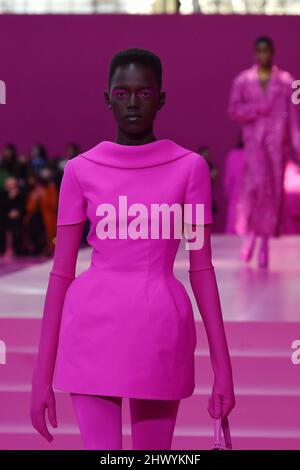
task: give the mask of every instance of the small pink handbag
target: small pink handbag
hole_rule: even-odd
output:
[[[229,422],[227,417],[225,418],[214,419],[214,442],[215,440],[214,446],[211,450],[232,450],[232,444],[230,432]],[[222,444],[222,430],[223,432],[225,448]]]

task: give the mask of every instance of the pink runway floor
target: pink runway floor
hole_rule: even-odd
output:
[[[214,263],[219,286],[228,340],[231,352],[237,400],[236,407],[230,416],[233,445],[237,449],[300,449],[300,366],[292,363],[292,341],[300,339],[300,236],[287,236],[271,242],[270,267],[268,271],[257,269],[255,260],[246,266],[240,262],[238,256],[241,240],[235,236],[213,235]],[[6,364],[0,364],[0,449],[83,449],[69,396],[56,391],[58,427],[54,432],[54,441],[50,444],[37,434],[29,420],[29,399],[31,371],[37,348],[43,302],[51,260],[16,270],[5,271],[0,279],[1,308],[0,315],[0,339],[6,344]],[[176,261],[175,274],[186,285],[194,305],[198,336],[196,356],[196,388],[192,397],[182,400],[179,410],[173,441],[173,449],[208,449],[212,446],[213,424],[206,410],[212,379],[207,343],[202,324],[187,277],[187,254],[182,245]],[[127,399],[123,401],[123,449],[131,449],[129,410]],[[82,249],[79,256],[77,274],[89,264],[90,249]]]

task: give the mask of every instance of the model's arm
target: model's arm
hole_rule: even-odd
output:
[[[211,224],[204,225],[204,243],[201,249],[193,250],[189,249],[189,259],[190,263],[189,272],[189,278],[199,311],[202,317],[208,340],[212,366],[214,374],[214,381],[212,393],[209,402],[208,410],[210,415],[214,418],[224,417],[228,415],[235,405],[231,363],[225,333],[220,301],[214,267],[212,263],[211,242]],[[192,230],[195,231],[195,225]]]
[[[52,268],[50,272],[44,305],[38,354],[33,373],[32,380],[31,402],[30,411],[32,423],[39,433],[49,441],[53,439],[47,428],[45,416],[45,410],[47,407],[49,420],[53,427],[57,426],[54,395],[52,387],[52,381],[55,364],[58,342],[62,310],[66,292],[69,286],[75,277],[77,257],[82,237],[85,221],[70,225],[58,225],[56,233],[56,242]]]
[[[229,117],[234,121],[241,123],[245,123],[255,121],[259,115],[266,115],[269,111],[269,107],[268,103],[257,103],[245,99],[243,88],[244,88],[244,81],[240,75],[234,79],[231,90],[229,100],[228,108],[227,112]]]

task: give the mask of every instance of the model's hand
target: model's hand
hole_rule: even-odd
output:
[[[213,388],[211,396],[209,400],[208,411],[211,417],[216,419],[221,417],[223,418],[229,415],[229,414],[235,405],[235,401],[234,390],[231,376],[231,372],[227,374],[221,374],[217,377],[215,377]]]
[[[32,382],[31,400],[30,407],[30,411],[31,421],[34,428],[46,439],[50,442],[53,440],[53,436],[50,433],[47,427],[45,412],[47,408],[48,411],[48,417],[51,424],[55,429],[57,426],[56,409],[54,392],[51,383],[47,383],[40,377],[36,374],[34,374]]]

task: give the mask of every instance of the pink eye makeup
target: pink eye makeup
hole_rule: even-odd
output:
[[[128,91],[121,88],[116,88],[112,90],[112,96],[115,97],[119,99],[124,99],[128,97],[129,96],[129,92]],[[154,96],[155,92],[152,88],[147,88],[140,90],[137,92],[137,96],[141,98],[146,99],[150,98]]]
[[[128,91],[125,90],[120,88],[116,88],[112,90],[112,96],[117,97],[115,98],[123,99],[129,96],[129,95]]]
[[[138,96],[144,98],[149,98],[154,96],[154,90],[150,88],[149,89],[145,89],[141,90],[137,93]]]

